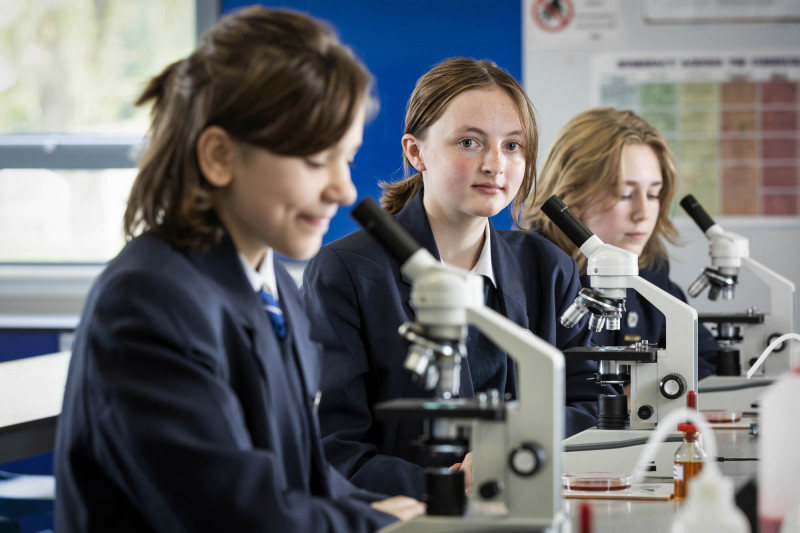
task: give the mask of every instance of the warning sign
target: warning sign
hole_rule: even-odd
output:
[[[532,17],[536,25],[545,32],[558,32],[567,27],[573,18],[575,12],[572,0],[536,0],[532,8]]]
[[[590,48],[624,46],[624,27],[622,23],[625,0],[525,0],[525,18],[524,27],[526,47],[532,46],[538,49]]]

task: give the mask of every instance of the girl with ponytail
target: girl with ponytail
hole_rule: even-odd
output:
[[[76,334],[55,448],[56,499],[55,526],[61,533],[241,531],[368,532],[423,512],[422,504],[409,498],[388,498],[356,489],[330,467],[321,448],[317,417],[312,402],[319,387],[321,360],[292,277],[273,257],[274,251],[299,260],[315,254],[336,207],[356,200],[349,167],[361,143],[363,126],[370,104],[371,75],[326,25],[301,13],[253,7],[222,18],[204,37],[196,52],[168,67],[148,84],[138,102],[154,106],[149,142],[123,218],[129,243],[109,264],[90,292]]]
[[[419,79],[409,101],[402,144],[407,177],[398,183],[383,183],[382,206],[415,240],[441,261],[483,275],[486,304],[561,349],[589,343],[589,333],[583,328],[566,329],[558,321],[581,287],[575,262],[546,238],[519,231],[497,231],[489,220],[510,205],[515,223],[534,186],[538,137],[533,106],[517,81],[493,62],[462,58],[444,60]],[[409,301],[411,286],[393,259],[362,229],[323,248],[306,268],[303,290],[307,307],[315,326],[312,337],[326,348],[320,414],[326,451],[336,467],[359,486],[390,494],[423,495],[423,466],[441,466],[442,457],[432,456],[415,443],[422,434],[422,421],[373,418],[374,404],[402,397],[422,397],[432,394],[413,381],[403,365],[408,347],[396,331],[403,322],[415,320]],[[514,363],[481,334],[471,329],[466,339],[468,356],[461,368],[461,397],[471,397],[477,392],[497,390],[502,398],[511,399],[518,397]],[[595,425],[596,398],[599,393],[614,394],[614,390],[587,381],[595,372],[593,363],[567,364],[566,430],[569,435]],[[452,467],[464,469],[469,483],[471,457],[452,456]]]

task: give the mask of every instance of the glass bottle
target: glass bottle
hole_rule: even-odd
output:
[[[706,459],[706,455],[700,446],[698,439],[698,431],[696,426],[688,423],[678,425],[678,430],[683,432],[683,442],[675,453],[673,470],[674,496],[675,499],[684,499],[687,495],[687,485],[690,479],[696,475],[701,471],[703,464]]]

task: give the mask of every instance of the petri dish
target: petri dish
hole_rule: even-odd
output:
[[[740,421],[742,416],[741,412],[725,410],[700,410],[699,412],[704,416],[709,423],[732,423]]]
[[[562,476],[562,484],[565,490],[571,491],[613,492],[626,490],[630,488],[632,480],[632,476],[628,474],[613,473],[605,472],[592,472],[581,474],[566,474]]]

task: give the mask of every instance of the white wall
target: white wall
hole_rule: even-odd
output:
[[[620,16],[618,31],[604,33],[608,38],[586,46],[571,43],[555,48],[552,43],[542,43],[529,31],[532,0],[524,0],[523,5],[523,84],[538,112],[540,139],[540,154],[545,154],[561,127],[575,115],[593,105],[592,61],[595,56],[603,53],[626,52],[726,51],[787,49],[795,52],[800,49],[800,23],[768,23],[664,24],[646,24],[643,19],[645,0],[571,0],[576,7],[587,6],[595,10],[598,4],[608,5],[611,12],[616,5]]]

